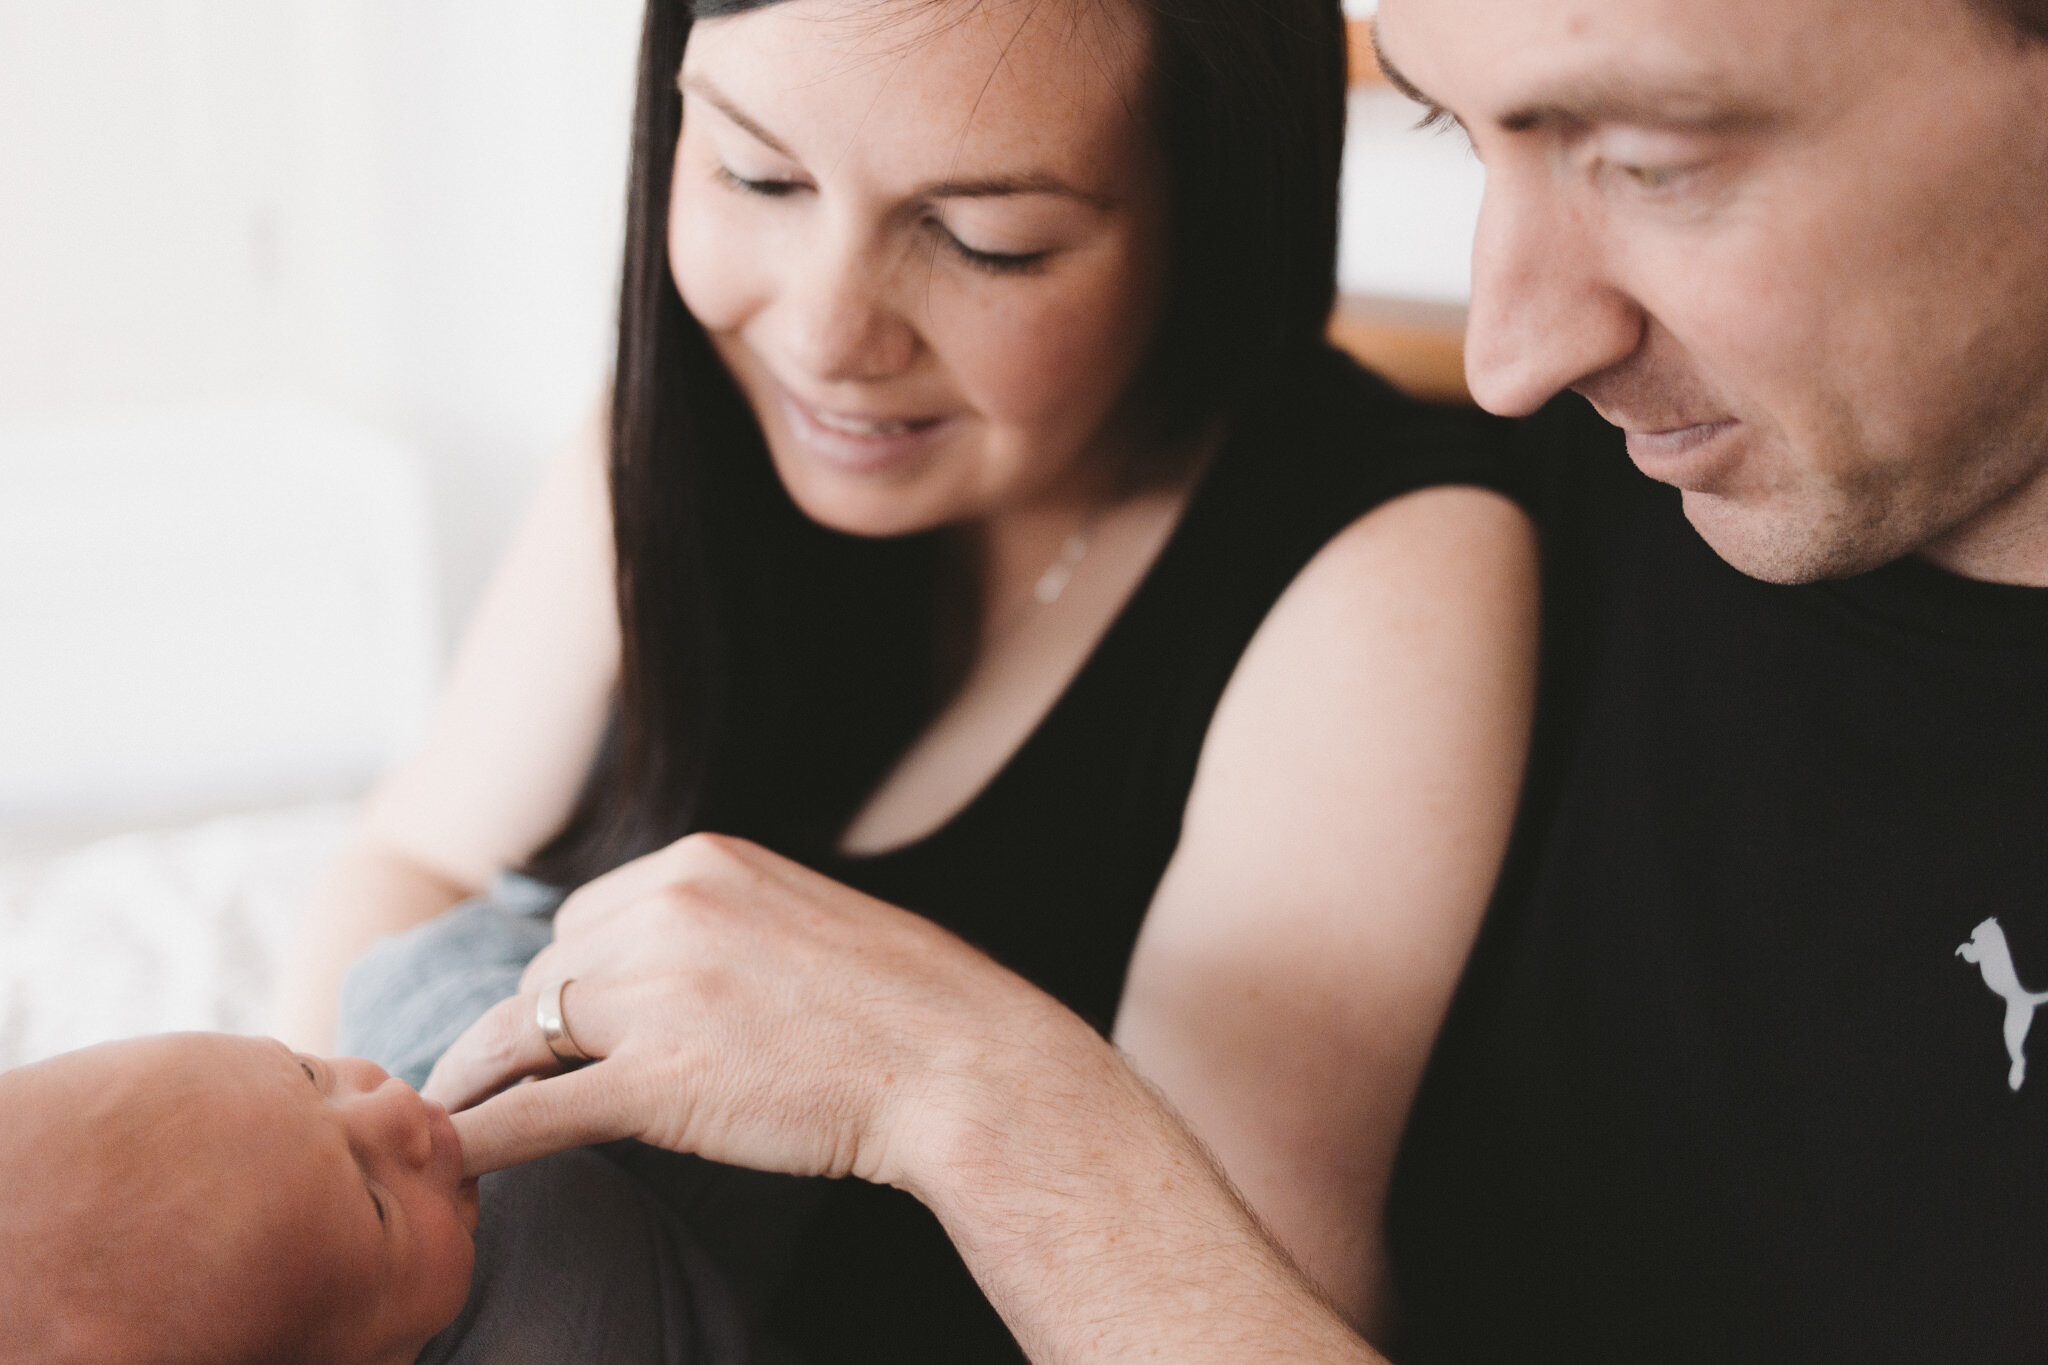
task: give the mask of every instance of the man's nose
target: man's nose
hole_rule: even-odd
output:
[[[911,366],[920,344],[917,332],[892,299],[894,271],[859,241],[821,242],[808,266],[793,273],[786,299],[789,313],[787,355],[807,376],[822,383],[873,382],[898,376]]]
[[[1560,391],[1622,362],[1640,346],[1646,324],[1641,307],[1606,277],[1604,236],[1586,207],[1566,202],[1563,191],[1541,174],[1522,180],[1490,174],[1474,247],[1472,297],[1464,348],[1469,389],[1480,406],[1503,416],[1523,416],[1535,411]]]

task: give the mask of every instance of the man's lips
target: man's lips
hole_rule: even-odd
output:
[[[1668,425],[1649,429],[1625,422],[1619,423],[1624,429],[1631,454],[1637,458],[1655,460],[1682,457],[1710,443],[1736,425],[1733,419],[1718,419],[1704,422]]]

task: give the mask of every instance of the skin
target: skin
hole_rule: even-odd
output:
[[[808,1174],[856,1176],[904,1187],[932,1207],[1033,1361],[1048,1365],[1141,1361],[1366,1362],[1379,1360],[1264,1230],[1199,1141],[1105,1040],[1057,1003],[930,922],[845,888],[745,841],[698,835],[600,878],[562,908],[572,927],[534,976],[573,975],[562,1002],[579,1044],[605,1060],[561,1075],[533,1024],[531,988],[491,1011],[438,1066],[427,1090],[459,1108],[519,1076],[547,1077],[455,1114],[472,1172],[494,1169],[565,1147],[626,1136],[739,1164]],[[847,963],[865,962],[857,990],[848,990]]]
[[[1464,122],[1489,166],[1469,352],[1475,392],[1497,411],[1527,411],[1564,386],[1579,387],[1631,432],[1638,462],[1685,489],[1687,512],[1717,549],[1748,571],[1796,582],[1916,552],[1957,572],[2038,584],[2042,276],[2038,263],[2041,55],[1957,5],[1880,0],[1776,6],[1737,0],[1382,0],[1379,33],[1400,73]],[[893,1181],[929,1202],[1035,1361],[1376,1360],[1290,1267],[1171,1113],[1079,1022],[933,927],[734,841],[695,839],[618,871],[571,902],[580,924],[535,974],[579,976],[566,998],[579,1038],[606,1061],[511,1090],[457,1117],[478,1168],[544,1150],[551,1136],[644,1136],[742,1159]],[[458,1104],[553,1067],[530,1024],[531,992],[501,1006],[453,1052],[429,1087]],[[604,986],[627,959],[595,929],[609,921],[648,931],[684,924],[652,980]],[[820,968],[857,956],[880,1013],[818,986]],[[1428,1030],[1435,1001],[1416,997],[1393,1008],[1394,1029]],[[1382,1084],[1383,1123],[1405,1120],[1406,1096]],[[780,1076],[805,1107],[771,1103]]]
[[[0,1077],[0,1160],[6,1168],[7,1222],[34,1257],[0,1273],[0,1320],[44,1334],[19,1344],[0,1331],[0,1360],[290,1359],[367,1365],[411,1361],[429,1337],[458,1313],[468,1289],[476,1214],[475,1182],[463,1178],[459,1141],[445,1113],[366,1061],[302,1057],[270,1039],[191,1033],[92,1047]]]
[[[1342,531],[1287,589],[1242,660],[1207,735],[1178,850],[1149,910],[1116,1025],[1122,1055],[1066,1010],[939,928],[742,841],[700,834],[620,869],[572,896],[522,988],[451,1050],[427,1090],[458,1113],[473,1174],[567,1146],[625,1135],[751,1167],[893,1182],[934,1207],[1035,1359],[1305,1359],[1339,1342],[1346,1358],[1370,1358],[1341,1321],[1377,1330],[1388,1314],[1378,1216],[1406,1108],[1479,919],[1512,817],[1528,723],[1534,648],[1534,539],[1522,515],[1490,493],[1439,488],[1389,502]],[[938,525],[965,539],[979,574],[979,649],[961,693],[856,816],[846,844],[871,852],[924,834],[970,800],[1065,687],[1173,528],[1188,484],[1126,490],[1131,393],[1156,305],[1148,264],[1162,258],[1156,156],[1129,112],[1144,84],[1116,5],[998,4],[933,8],[922,1],[797,0],[699,27],[682,70],[686,108],[671,226],[677,285],[753,401],[785,487],[820,522],[874,535]],[[373,799],[357,866],[424,867],[472,888],[526,855],[559,824],[586,769],[619,667],[612,598],[599,440],[557,469],[468,639],[428,747]],[[558,1076],[533,1023],[538,987],[566,976],[572,1027],[600,1063]],[[1030,611],[1031,585],[1074,526],[1093,517],[1090,551],[1054,610]],[[1078,1225],[1068,1201],[1096,1177],[1148,1204]],[[1084,194],[940,194],[946,182],[1079,187]],[[1030,269],[983,270],[941,233],[974,250],[1043,256]],[[782,401],[788,389],[854,434],[819,435]],[[353,932],[385,912],[344,910],[371,882],[330,882]]]
[[[998,541],[1016,524],[1059,525],[1123,458],[1122,402],[1143,352],[1165,230],[1155,154],[1128,109],[1142,70],[1110,7],[997,5],[945,11],[853,1],[789,4],[701,26],[682,65],[685,114],[670,232],[677,285],[751,398],[785,487],[820,522],[868,534],[959,524]],[[1381,507],[1336,538],[1277,606],[1238,669],[1206,743],[1183,834],[1132,961],[1115,1035],[1142,1073],[1164,1086],[1291,1251],[1352,1320],[1377,1331],[1390,1311],[1378,1223],[1404,1113],[1471,940],[1506,839],[1527,731],[1533,634],[1533,546],[1521,516],[1491,494],[1437,489]],[[718,894],[746,900],[743,932],[707,936],[693,856],[652,859],[625,900],[587,889],[571,900],[526,985],[573,975],[578,994],[629,998],[645,1032],[630,1054],[587,1073],[671,1112],[641,1116],[648,1141],[750,1165],[887,1180],[936,1198],[913,1164],[865,1163],[857,1139],[817,1130],[807,1070],[834,1096],[860,1076],[917,1091],[931,1085],[951,1015],[913,1006],[925,988],[909,947],[899,961],[859,947],[871,914],[866,897],[820,879],[717,879]],[[966,688],[855,820],[848,843],[870,851],[929,831],[974,794],[1059,693],[1171,527],[1179,499],[1163,500],[1145,535],[1096,547],[1062,603],[1011,638],[989,639]],[[534,1060],[531,994],[501,1021],[530,1051],[506,1063],[497,1037],[457,1051],[432,1084],[452,1107],[476,1099]],[[839,415],[937,423],[916,439],[878,438],[869,452],[810,431],[785,393]],[[807,1002],[786,1027],[794,1050],[743,1062],[733,1018],[791,997]],[[852,917],[837,945],[757,944],[788,897],[813,914]],[[1063,184],[1081,192],[950,196],[932,188],[949,180],[976,187]],[[1029,270],[977,266],[952,241],[1027,255]],[[775,986],[759,1005],[717,997],[705,977]],[[762,851],[719,841],[708,856],[755,858]],[[730,1079],[713,1093],[678,1083],[707,1074]],[[929,1139],[913,1130],[889,1140],[915,1152]],[[1074,62],[1076,41],[1104,61]]]
[[[2040,226],[2048,211],[2048,45],[2022,42],[1981,8],[1954,0],[1386,0],[1378,40],[1397,80],[1464,126],[1489,175],[1475,254],[1467,368],[1474,396],[1497,413],[1527,414],[1563,388],[1574,388],[1629,434],[1630,453],[1645,473],[1683,489],[1686,514],[1715,550],[1745,573],[1791,583],[1860,572],[1910,553],[1977,579],[2048,585],[2048,282]]]
[[[1166,249],[1166,184],[1156,144],[1132,115],[1143,99],[1142,31],[1121,7],[1002,3],[972,7],[810,0],[696,25],[679,75],[685,106],[669,223],[674,281],[760,418],[777,472],[796,503],[819,523],[857,534],[884,535],[1069,508],[1098,496],[1134,437],[1116,416],[1159,313]],[[1080,50],[1093,61],[1047,60]]]

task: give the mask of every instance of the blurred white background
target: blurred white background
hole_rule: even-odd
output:
[[[0,0],[0,415],[74,416],[292,399],[398,435],[427,455],[450,607],[468,601],[525,481],[591,402],[605,369],[638,13],[637,0]]]
[[[0,0],[0,1066],[98,1036],[168,1025],[261,1026],[249,982],[261,980],[306,874],[338,837],[351,797],[418,732],[441,663],[539,469],[595,401],[608,367],[639,0]],[[1398,300],[1462,303],[1480,172],[1458,138],[1413,133],[1411,108],[1384,88],[1356,93],[1347,169],[1343,278],[1347,291]],[[181,924],[207,927],[211,966],[178,968]],[[72,978],[82,955],[97,963],[94,991]]]

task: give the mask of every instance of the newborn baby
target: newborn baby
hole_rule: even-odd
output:
[[[446,1113],[369,1062],[301,1057],[272,1039],[187,1033],[110,1043],[0,1075],[0,1365],[123,1362],[298,1362],[345,1365],[409,1365],[429,1338],[461,1311],[472,1274],[476,1184],[463,1178],[459,1139]]]

